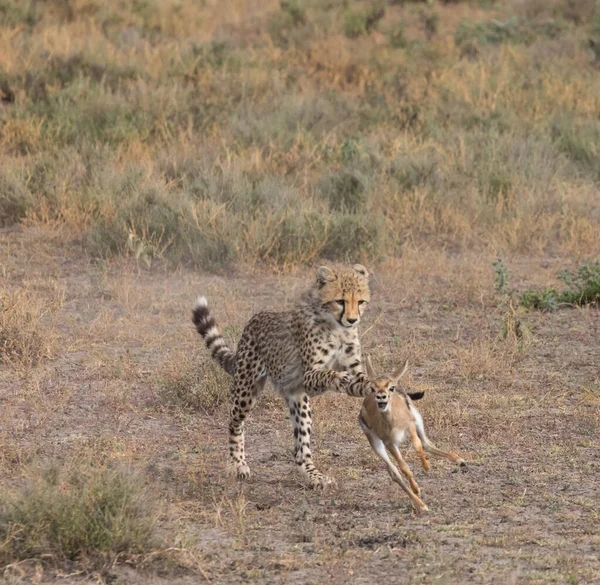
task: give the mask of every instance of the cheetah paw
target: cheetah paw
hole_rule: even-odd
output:
[[[309,487],[312,489],[323,489],[326,487],[335,483],[333,479],[326,476],[318,472],[310,475],[308,479]]]
[[[250,471],[249,466],[245,463],[238,463],[235,468],[236,474],[238,479],[241,480],[245,480],[249,478],[250,476]]]
[[[337,372],[336,386],[339,391],[345,391],[352,381],[354,377],[350,373],[346,372]]]

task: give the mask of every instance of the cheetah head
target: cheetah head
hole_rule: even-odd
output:
[[[322,265],[317,271],[317,291],[323,311],[342,327],[350,328],[357,326],[360,321],[363,311],[370,299],[370,293],[368,281],[369,274],[364,266],[357,264],[350,268],[331,269]]]

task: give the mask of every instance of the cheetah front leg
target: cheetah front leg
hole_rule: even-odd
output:
[[[347,372],[352,377],[344,387],[344,391],[349,395],[355,397],[364,397],[371,393],[371,384],[369,379],[363,369],[360,345],[357,338],[352,342],[348,343],[344,348],[341,356],[338,361],[343,370]]]
[[[301,474],[311,488],[316,489],[323,488],[327,485],[332,483],[332,480],[317,470],[313,464],[310,443],[312,422],[309,398],[305,391],[288,397],[288,404],[290,412],[290,417],[294,428],[295,448],[295,460]]]

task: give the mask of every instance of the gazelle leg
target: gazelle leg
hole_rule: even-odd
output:
[[[419,458],[425,471],[429,471],[430,465],[428,458],[424,450],[423,445],[418,435],[415,425],[411,424],[409,427],[409,432],[411,439],[416,451]]]
[[[422,418],[419,412],[415,409],[411,407],[411,411],[415,417],[415,422],[418,434],[420,438],[425,451],[438,456],[446,458],[462,466],[466,466],[466,461],[455,453],[448,451],[443,451],[437,448],[428,438],[425,432]]]
[[[416,495],[420,495],[421,491],[420,488],[416,482],[412,473],[408,465],[404,460],[398,448],[395,445],[391,444],[387,447],[398,464],[399,468],[409,481],[412,490]]]
[[[389,474],[392,480],[397,483],[410,498],[414,507],[421,512],[429,510],[424,502],[411,490],[390,460],[383,442],[377,437],[374,434],[367,432],[366,435],[374,451],[385,463]]]
[[[425,441],[423,443],[424,450],[429,453],[442,457],[449,459],[453,462],[458,464],[462,467],[467,465],[466,461],[457,454],[453,452],[449,451],[443,451],[438,448],[425,437]]]

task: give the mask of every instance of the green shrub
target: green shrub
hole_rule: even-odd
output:
[[[294,212],[288,212],[271,230],[271,236],[266,245],[258,251],[259,257],[265,260],[284,264],[289,263],[305,262],[309,258],[317,257],[327,238],[327,230],[328,218],[314,210],[305,209]]]
[[[600,302],[600,261],[592,262],[586,261],[574,272],[565,269],[558,277],[565,283],[566,288],[560,291],[551,287],[547,287],[543,291],[529,290],[521,295],[520,302],[525,307],[545,311],[555,311],[561,304],[578,305],[592,304]]]
[[[373,4],[368,10],[361,12],[346,11],[343,15],[343,30],[345,35],[349,38],[355,38],[371,31],[371,30],[379,20],[383,18],[385,11],[383,7],[377,4]]]
[[[489,44],[493,45],[508,42],[522,42],[526,37],[526,31],[515,16],[503,22],[496,20],[485,21],[473,23],[466,19],[462,20],[457,27],[455,33],[455,42],[458,47],[466,46],[474,42],[482,45]]]
[[[322,178],[319,184],[320,191],[329,203],[329,207],[333,211],[355,213],[360,212],[364,207],[366,203],[366,180],[362,175],[357,172],[349,171],[339,171],[341,172],[331,173]]]
[[[388,36],[390,45],[395,48],[405,48],[407,45],[407,39],[406,41],[404,26],[400,23],[396,23],[388,32]]]
[[[398,155],[391,163],[387,171],[388,175],[394,179],[403,191],[410,191],[418,187],[429,186],[435,189],[439,188],[440,180],[438,166],[439,162],[435,153],[421,152],[421,153],[410,155]]]
[[[571,303],[580,305],[593,303],[600,301],[600,261],[586,261],[574,272],[565,269],[559,276],[568,289],[563,290],[561,296],[561,302]]]
[[[328,236],[326,242],[321,251],[321,255],[325,258],[349,262],[353,258],[364,256],[376,259],[384,254],[384,231],[383,224],[372,216],[366,217],[362,215],[350,214],[337,214],[332,217],[328,227]]]
[[[364,14],[349,11],[343,14],[343,30],[345,35],[349,38],[355,38],[366,33],[366,20]]]
[[[126,555],[150,551],[156,544],[153,530],[156,518],[154,507],[147,496],[139,478],[122,470],[81,466],[65,469],[56,464],[41,470],[33,470],[33,476],[23,489],[16,491],[3,490],[0,494],[0,561],[4,564],[35,558],[56,561],[77,561],[94,566],[106,562],[107,556],[114,559],[118,555]]]
[[[555,311],[559,306],[559,295],[555,289],[551,287],[546,287],[543,291],[531,290],[525,291],[520,298],[520,304],[527,309],[534,309],[546,312]]]

